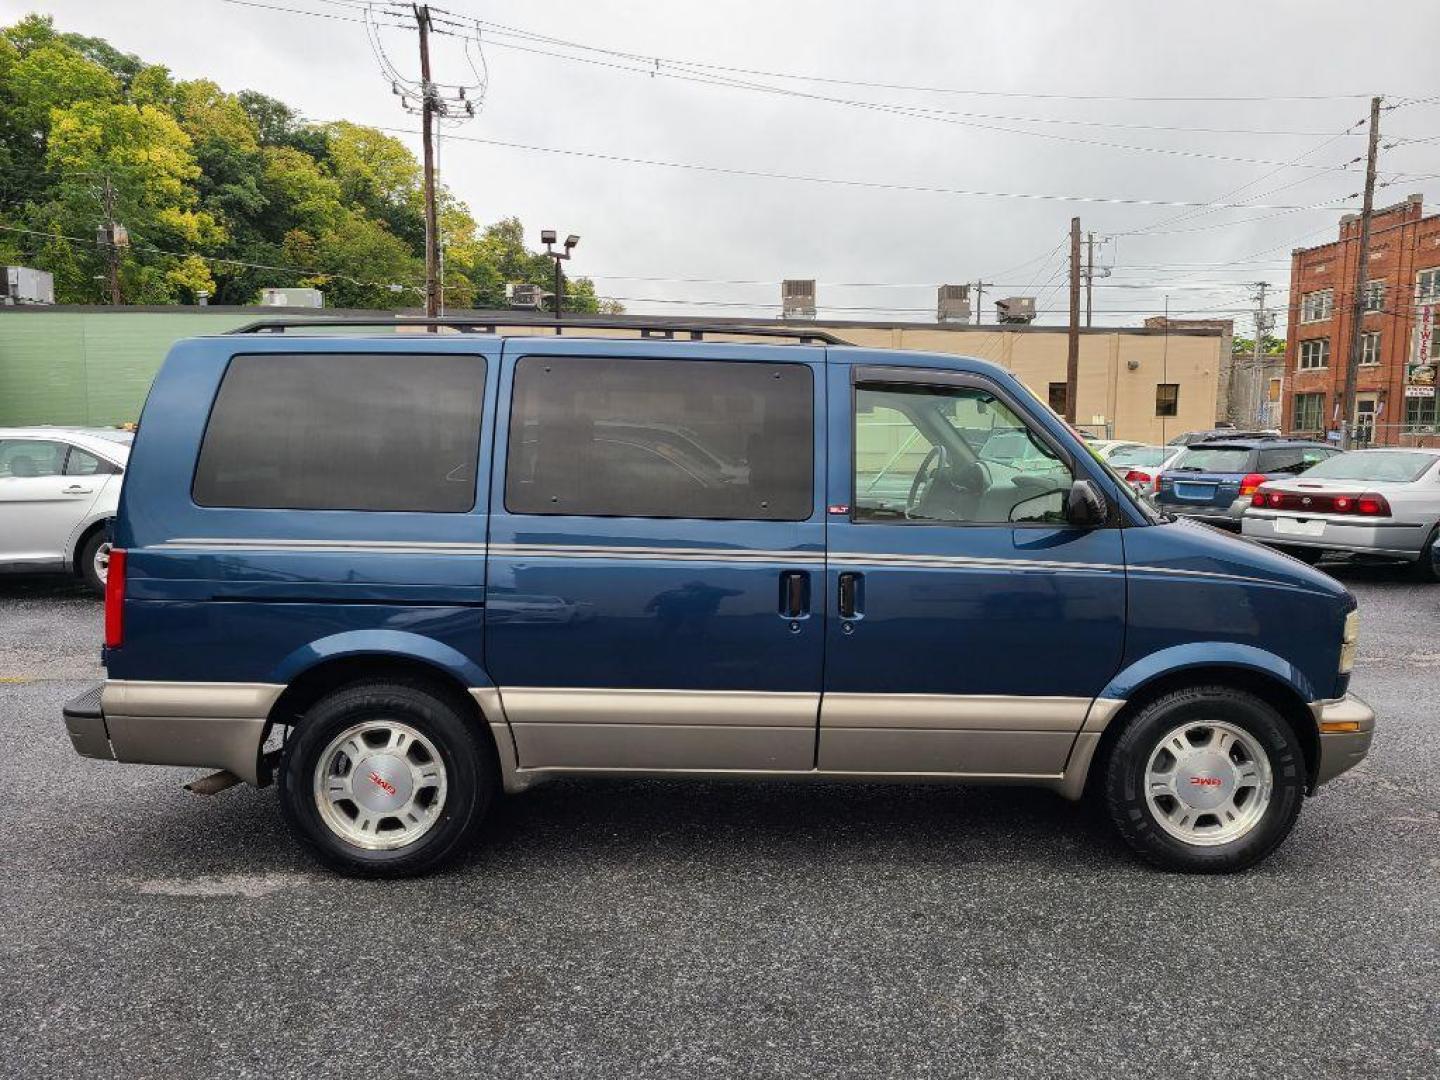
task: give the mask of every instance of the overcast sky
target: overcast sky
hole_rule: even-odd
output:
[[[1097,261],[1115,270],[1095,287],[1096,323],[1133,324],[1162,310],[1239,319],[1238,332],[1249,332],[1250,281],[1285,287],[1290,249],[1333,237],[1341,210],[1279,210],[1341,202],[1361,189],[1361,172],[1299,167],[1340,165],[1364,154],[1363,119],[1371,92],[1392,102],[1440,96],[1440,2],[1406,2],[1051,0],[1003,3],[710,0],[706,3],[608,0],[521,5],[445,0],[435,11],[613,52],[597,52],[481,29],[488,88],[479,117],[446,134],[442,177],[483,222],[517,214],[533,240],[545,226],[582,235],[573,268],[637,313],[776,314],[781,277],[816,277],[822,316],[933,319],[936,283],[988,280],[999,294],[1039,295],[1043,323],[1065,321],[1065,241],[1071,216],[1107,240]],[[61,29],[98,35],[183,77],[210,77],[229,90],[252,88],[282,99],[307,116],[416,130],[383,77],[355,0],[253,0],[254,4],[324,13],[316,18],[222,0],[0,0],[7,23],[30,10],[51,13]],[[1440,212],[1440,99],[1384,112],[1382,137],[1435,138],[1384,150],[1377,206],[1419,191]],[[1118,203],[1030,200],[748,177],[458,141],[463,137],[662,162],[923,188],[1116,199],[1254,203],[1254,208],[1203,210]],[[458,36],[434,39],[436,82],[475,82]],[[414,32],[382,30],[388,58],[408,76],[416,72]],[[1240,101],[1124,100],[1186,96],[1260,98]],[[924,92],[875,84],[987,93]]]

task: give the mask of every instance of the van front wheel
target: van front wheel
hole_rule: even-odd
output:
[[[1250,694],[1223,686],[1204,686],[1172,692],[1145,706],[1127,723],[1106,764],[1105,790],[1110,816],[1123,839],[1145,859],[1164,868],[1188,872],[1221,873],[1243,870],[1265,858],[1289,833],[1299,813],[1305,779],[1304,757],[1292,728],[1269,704]]]
[[[426,873],[462,850],[474,838],[495,789],[494,762],[473,720],[445,696],[419,684],[377,682],[347,687],[322,699],[306,713],[286,746],[278,777],[282,811],[294,835],[322,862],[341,873],[370,877],[401,877]]]

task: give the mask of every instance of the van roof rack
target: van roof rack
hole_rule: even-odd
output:
[[[769,337],[790,340],[800,344],[848,345],[853,344],[825,331],[815,329],[749,325],[744,323],[715,325],[668,321],[658,322],[618,319],[566,319],[561,322],[520,319],[473,318],[453,316],[432,318],[399,316],[395,318],[297,318],[263,319],[232,329],[229,334],[283,333],[293,329],[375,327],[414,327],[455,330],[461,333],[497,333],[502,328],[553,329],[557,336],[571,330],[631,330],[648,339],[704,341],[708,335]]]

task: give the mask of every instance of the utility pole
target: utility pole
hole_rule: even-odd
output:
[[[974,283],[975,297],[975,324],[978,325],[983,322],[983,309],[982,302],[985,289],[993,287],[995,283],[989,283],[978,280]]]
[[[1359,234],[1359,246],[1354,276],[1349,346],[1347,354],[1343,399],[1342,432],[1342,449],[1350,449],[1352,444],[1357,373],[1362,351],[1366,280],[1368,272],[1369,247],[1378,155],[1379,125],[1382,97],[1376,96],[1371,99],[1366,175]]]
[[[1094,270],[1094,232],[1086,232],[1086,243],[1087,251],[1085,277],[1085,325],[1087,329],[1091,328],[1092,322],[1092,305]]]
[[[1266,312],[1265,301],[1269,283],[1261,281],[1254,284],[1257,291],[1257,308],[1255,318],[1255,336],[1252,354],[1252,365],[1249,396],[1250,414],[1246,419],[1253,420],[1258,428],[1261,418],[1261,387],[1265,353],[1264,342],[1269,326],[1269,317]]]
[[[1073,425],[1076,421],[1077,411],[1079,352],[1079,316],[1081,261],[1081,244],[1080,217],[1075,217],[1071,219],[1070,241],[1069,317],[1066,382],[1065,419]]]
[[[104,230],[104,242],[107,265],[108,287],[111,305],[120,306],[123,302],[121,292],[119,274],[119,251],[121,236],[117,232],[115,192],[108,172],[103,178],[104,182],[102,198],[106,222]]]
[[[412,4],[418,28],[421,78],[421,104],[425,215],[425,292],[427,317],[437,317],[439,309],[439,296],[438,219],[436,203],[434,152],[432,129],[436,108],[436,90],[432,82],[429,51],[430,11],[427,5]]]

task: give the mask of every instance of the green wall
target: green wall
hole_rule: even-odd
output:
[[[189,309],[184,312],[28,310],[0,309],[0,426],[47,424],[110,426],[137,420],[151,380],[172,344],[180,338],[225,332],[268,313],[255,311]]]

